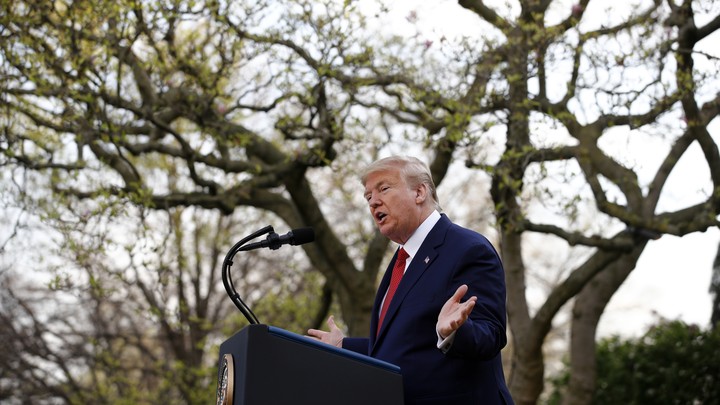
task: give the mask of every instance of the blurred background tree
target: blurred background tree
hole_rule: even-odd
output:
[[[597,381],[592,404],[649,404],[653,403],[674,404],[710,404],[720,402],[720,355],[717,348],[720,343],[720,332],[717,328],[704,329],[678,321],[661,320],[639,338],[624,339],[618,336],[614,336],[602,339],[598,344],[597,361]],[[564,373],[555,381],[554,392],[548,404],[561,403],[562,392],[567,390],[568,374]]]
[[[710,323],[712,328],[718,329],[718,324],[720,324],[720,246],[714,260],[709,291],[713,299]]]
[[[154,403],[167,398],[188,403],[206,403],[212,396],[217,344],[243,325],[218,284],[219,262],[235,240],[268,223],[314,227],[317,241],[282,255],[247,254],[237,272],[241,292],[263,320],[300,333],[321,321],[334,304],[349,334],[366,334],[376,284],[392,248],[375,230],[363,204],[356,170],[374,159],[394,153],[413,153],[428,160],[446,211],[454,220],[488,235],[498,247],[505,263],[512,351],[506,353],[510,388],[517,404],[535,404],[543,393],[546,375],[543,348],[563,308],[570,304],[569,384],[563,400],[571,404],[590,403],[596,388],[595,345],[597,324],[610,299],[634,268],[648,242],[665,234],[680,236],[716,227],[720,201],[720,158],[712,130],[719,111],[718,56],[706,48],[720,26],[720,5],[713,1],[638,0],[627,6],[592,0],[523,0],[496,3],[466,0],[442,3],[462,17],[464,33],[430,40],[415,12],[386,24],[393,6],[373,2],[331,1],[58,1],[0,0],[0,108],[2,184],[8,237],[3,242],[3,332],[14,349],[3,362],[0,392],[10,404],[36,399],[64,403]],[[703,163],[691,198],[673,206],[661,204],[672,188],[671,175],[682,157]],[[573,261],[560,266],[538,258],[537,246],[545,252],[563,251]],[[538,300],[533,280],[553,280]],[[391,31],[400,21],[415,31],[408,35]]]

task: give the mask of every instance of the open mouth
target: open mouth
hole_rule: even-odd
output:
[[[382,222],[385,217],[387,217],[387,214],[385,213],[379,213],[377,214],[376,215],[376,219],[378,223]]]

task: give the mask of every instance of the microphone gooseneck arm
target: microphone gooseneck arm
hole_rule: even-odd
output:
[[[274,233],[273,226],[266,226],[241,240],[232,247],[227,254],[223,263],[222,272],[222,280],[226,291],[228,295],[237,308],[241,311],[248,321],[252,324],[259,324],[258,319],[248,306],[243,302],[233,285],[229,270],[233,263],[233,258],[241,249],[244,244],[251,240],[268,233]]]
[[[275,233],[272,226],[267,226],[259,230],[244,238],[233,246],[227,254],[223,262],[222,273],[222,279],[227,293],[235,305],[245,316],[251,324],[258,324],[259,322],[256,316],[242,300],[234,287],[230,274],[230,269],[233,263],[234,256],[240,251],[247,251],[259,248],[269,248],[272,250],[276,250],[285,244],[296,245],[300,245],[314,241],[314,232],[312,228],[301,228],[293,230],[284,235],[279,235]],[[251,243],[246,245],[247,242],[264,234],[268,234],[267,238],[260,242]]]

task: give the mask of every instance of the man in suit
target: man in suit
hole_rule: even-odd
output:
[[[403,378],[406,404],[513,404],[503,374],[500,351],[506,345],[505,294],[504,271],[497,252],[486,238],[477,233],[454,224],[440,210],[436,190],[427,166],[418,159],[410,157],[390,157],[375,162],[364,171],[361,178],[372,217],[382,234],[400,245],[380,284],[374,304],[369,337],[359,338],[345,337],[336,325],[332,316],[328,320],[329,331],[310,329],[308,335],[324,342],[399,365]]]

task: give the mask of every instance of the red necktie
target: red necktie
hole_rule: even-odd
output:
[[[402,248],[400,248],[392,271],[390,283],[387,292],[379,317],[377,329],[377,334],[381,328],[385,315],[396,290],[405,271],[406,259],[409,257],[406,251]]]

